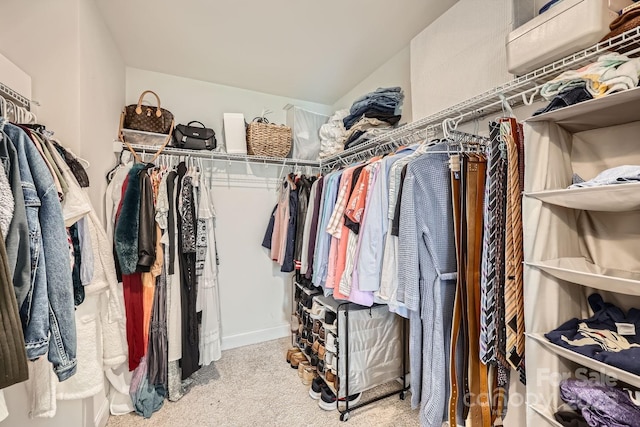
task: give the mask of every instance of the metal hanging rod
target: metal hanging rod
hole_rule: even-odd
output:
[[[256,163],[268,165],[291,166],[306,166],[314,168],[320,168],[320,162],[297,159],[260,156],[226,153],[214,152],[203,150],[191,150],[167,147],[163,150],[161,155],[170,156],[187,157],[207,159],[217,161],[239,162],[246,163]],[[159,147],[143,145],[130,144],[133,149],[137,152],[144,154],[154,153]],[[123,144],[123,149],[127,148]]]
[[[20,107],[30,110],[32,101],[6,85],[0,82],[0,96],[15,103]]]

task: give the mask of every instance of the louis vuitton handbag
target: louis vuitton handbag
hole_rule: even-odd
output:
[[[142,93],[139,98],[138,103],[126,106],[123,112],[124,118],[123,127],[127,129],[165,134],[170,134],[174,118],[171,112],[161,107],[160,97],[155,92],[148,90]],[[156,98],[157,106],[141,105],[146,94],[151,94]]]
[[[119,138],[128,148],[133,154],[136,161],[141,161],[141,159],[130,144],[125,139],[123,129],[161,134],[165,134],[166,138],[164,142],[153,157],[151,163],[157,158],[171,140],[174,127],[174,118],[172,113],[165,109],[161,108],[160,98],[155,92],[148,90],[142,93],[139,98],[138,103],[126,106],[121,113],[120,122]],[[156,106],[141,105],[145,96],[150,93],[155,97],[157,102]]]

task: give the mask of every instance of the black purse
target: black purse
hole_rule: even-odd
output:
[[[185,125],[179,124],[175,126],[173,134],[174,137],[171,143],[172,147],[196,150],[212,150],[216,148],[217,142],[214,129],[206,128],[203,123],[196,121],[192,121]],[[201,127],[191,126],[194,122],[202,126]]]

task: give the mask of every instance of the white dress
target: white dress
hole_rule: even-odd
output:
[[[200,201],[198,211],[198,220],[203,219],[206,223],[207,251],[202,275],[198,277],[198,287],[196,307],[196,311],[202,311],[202,321],[200,331],[199,349],[200,355],[199,363],[203,366],[207,366],[213,361],[219,360],[221,356],[220,312],[219,301],[217,255],[215,233],[215,212],[212,201],[211,190],[207,184],[205,176],[201,176],[200,195]]]

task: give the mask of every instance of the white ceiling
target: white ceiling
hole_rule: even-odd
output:
[[[454,4],[458,0],[226,0],[96,0],[128,66],[331,105],[407,45],[411,39]]]

